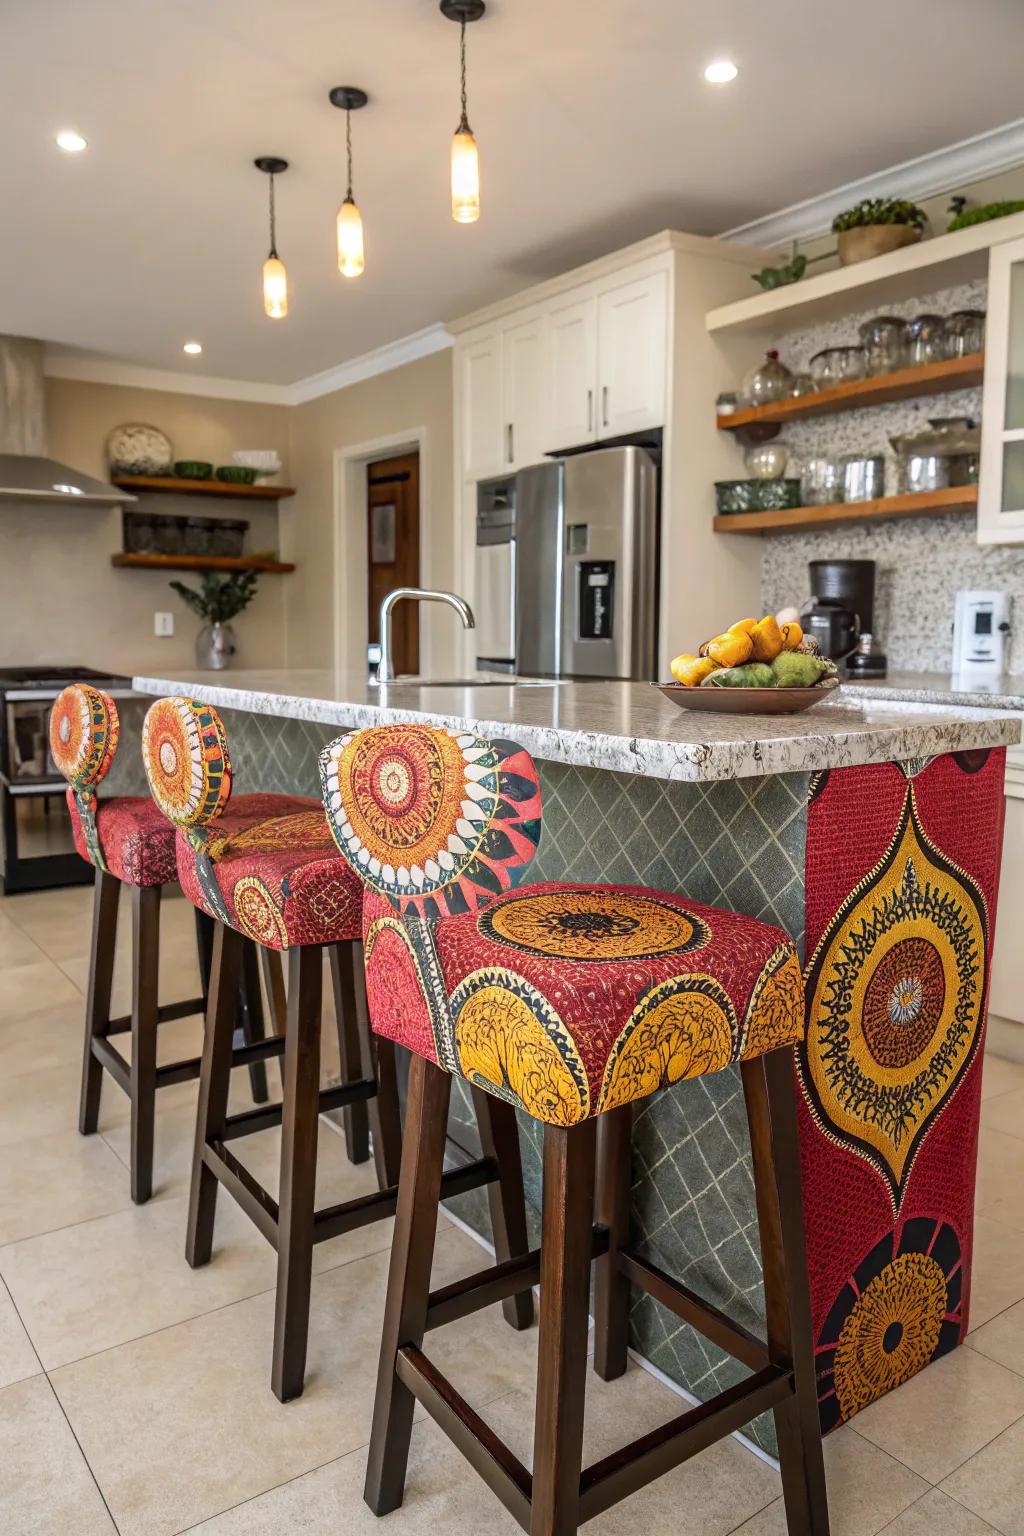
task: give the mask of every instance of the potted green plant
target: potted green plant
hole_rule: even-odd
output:
[[[927,220],[922,208],[904,199],[877,198],[864,200],[836,216],[832,225],[833,232],[838,235],[838,255],[841,265],[851,264],[896,250],[921,239]]]
[[[219,670],[227,667],[236,648],[235,637],[230,621],[246,608],[254,596],[258,580],[256,571],[234,572],[223,577],[208,572],[203,574],[201,588],[197,590],[176,579],[169,584],[205,623],[196,637],[196,664],[201,669]]]

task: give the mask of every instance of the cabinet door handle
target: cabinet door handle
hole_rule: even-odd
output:
[[[507,461],[510,465],[514,462],[513,439],[513,424],[509,422],[506,429],[507,435]]]
[[[587,433],[593,431],[593,390],[588,387],[587,394]]]
[[[606,428],[609,423],[609,387],[605,384],[602,388],[602,412],[603,424]]]

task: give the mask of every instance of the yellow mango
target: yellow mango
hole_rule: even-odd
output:
[[[729,626],[729,633],[736,633],[741,632],[751,636],[757,624],[756,620],[752,618],[747,618]]]
[[[783,650],[783,637],[774,615],[767,615],[755,627],[751,635],[753,660],[769,663]]]
[[[671,664],[671,671],[676,681],[687,687],[698,687],[705,677],[718,669],[716,663],[710,658],[700,658],[687,654],[675,658]]]
[[[803,640],[803,631],[801,625],[797,622],[793,621],[781,625],[782,647],[785,651],[796,651]]]
[[[707,643],[707,655],[720,665],[726,667],[738,666],[750,659],[753,649],[753,642],[748,634],[741,632],[727,632],[715,637]]]

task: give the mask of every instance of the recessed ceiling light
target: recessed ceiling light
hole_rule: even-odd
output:
[[[198,355],[202,353],[202,345],[196,341],[190,341],[185,343],[183,349],[186,354],[193,355]]]
[[[731,60],[724,59],[711,62],[704,68],[704,77],[707,82],[714,84],[723,84],[732,82],[738,75],[738,68]]]
[[[56,135],[56,143],[64,151],[70,153],[79,153],[87,148],[87,140],[75,130],[61,130]]]

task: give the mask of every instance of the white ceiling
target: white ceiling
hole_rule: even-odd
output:
[[[470,115],[482,156],[483,217],[475,226],[455,226],[447,207],[447,152],[457,117],[457,28],[440,16],[436,0],[4,0],[0,55],[0,329],[164,369],[287,384],[666,227],[712,234],[1020,116],[1020,0],[490,0],[486,17],[469,30]],[[326,101],[330,85],[362,85],[372,104],[353,118],[357,195],[366,225],[367,271],[347,282],[335,270],[333,222],[344,187],[344,117]],[[258,274],[266,249],[266,180],[250,164],[258,154],[281,154],[293,164],[278,183],[278,244],[291,276],[292,313],[281,323],[263,317]],[[733,86],[711,88],[701,78],[706,61],[731,55],[742,71]],[[84,155],[61,154],[52,136],[71,125],[89,139]],[[194,336],[204,344],[201,359],[184,359],[181,344]]]

